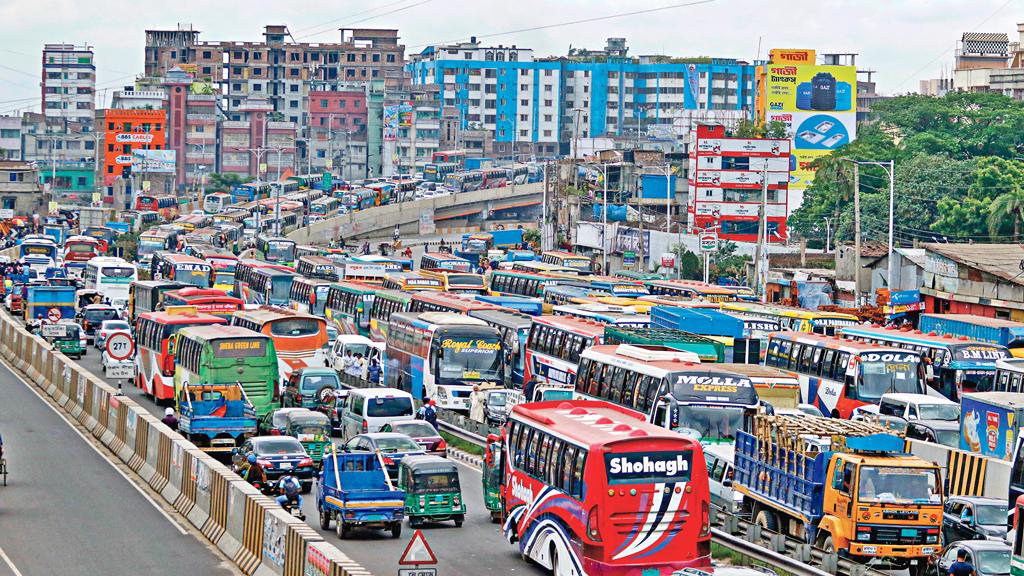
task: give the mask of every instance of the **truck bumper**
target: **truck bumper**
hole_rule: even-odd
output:
[[[860,544],[851,542],[849,551],[851,555],[899,559],[903,560],[915,558],[922,558],[929,557],[942,549],[938,544],[932,545],[886,545]]]

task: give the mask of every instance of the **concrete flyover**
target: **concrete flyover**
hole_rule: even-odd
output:
[[[403,237],[420,235],[420,218],[425,214],[431,218],[439,232],[449,222],[454,226],[466,226],[468,222],[478,224],[494,212],[528,206],[539,206],[542,199],[543,183],[532,183],[517,186],[488,189],[377,207],[334,217],[294,231],[287,236],[302,244],[325,244],[331,239],[337,239],[340,235],[347,239],[358,237],[390,237],[396,225],[400,227]]]

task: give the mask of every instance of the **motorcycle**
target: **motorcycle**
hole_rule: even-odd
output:
[[[304,513],[296,504],[299,502],[293,502],[290,500],[286,500],[281,506],[287,513],[300,520],[305,521],[306,517]]]

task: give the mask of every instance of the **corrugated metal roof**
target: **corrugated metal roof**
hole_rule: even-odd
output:
[[[1005,33],[990,33],[966,32],[962,36],[962,41],[967,42],[971,41],[990,42],[1008,42],[1008,35]]]
[[[957,262],[1011,282],[1024,285],[1024,246],[1016,244],[964,244],[926,243],[921,245],[927,250],[946,257]]]

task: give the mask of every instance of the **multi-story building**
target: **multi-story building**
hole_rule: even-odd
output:
[[[22,149],[22,120],[20,116],[10,116],[4,115],[0,117],[0,159],[11,160],[16,160],[21,159]]]
[[[16,160],[0,160],[0,208],[7,210],[13,210],[16,215],[29,215],[41,212],[47,203],[47,197],[44,193],[42,185],[39,181],[39,171],[35,163]]]
[[[39,181],[49,187],[54,199],[68,202],[92,200],[92,193],[96,190],[95,179],[98,133],[89,130],[90,126],[37,113],[27,112],[21,118],[21,159],[35,163],[39,169]]]
[[[722,238],[738,241],[757,241],[762,207],[765,215],[768,242],[784,241],[786,237],[786,219],[791,210],[789,206],[788,189],[790,169],[790,139],[745,139],[728,137],[724,125],[699,125],[691,141],[688,173],[689,177],[688,219],[690,231],[716,230]],[[763,195],[767,180],[767,197]]]
[[[293,167],[295,163],[296,141],[296,128],[294,123],[274,120],[272,105],[266,98],[249,97],[234,115],[238,120],[226,120],[220,123],[220,164],[218,171],[224,173],[233,173],[258,179],[276,179],[277,174]]]
[[[297,42],[284,25],[269,25],[264,28],[263,41],[199,41],[199,31],[188,29],[146,31],[145,76],[162,77],[176,66],[194,75],[197,81],[210,83],[221,96],[221,106],[230,121],[242,121],[247,100],[255,97],[267,99],[277,120],[304,126],[308,120],[308,87],[311,80],[331,82],[368,82],[384,78],[386,70],[401,70],[404,58],[404,46],[398,43],[398,31],[393,29],[340,29],[341,39],[336,43],[315,43]]]
[[[310,86],[309,97],[309,122],[307,126],[304,151],[307,171],[336,170],[342,179],[360,178],[366,174],[366,150],[368,115],[368,90],[365,82],[313,81]]]
[[[105,188],[103,203],[114,203],[114,184],[117,177],[127,178],[132,175],[132,168],[135,161],[134,151],[166,150],[166,112],[162,109],[104,109],[97,112],[96,127],[99,134],[102,150],[97,166],[99,175],[98,179]]]
[[[990,33],[964,32],[956,52],[953,76],[954,89],[958,91],[977,92],[992,91],[991,83],[992,75],[1007,69],[1010,57],[1008,36],[1004,33]]]
[[[382,175],[409,174],[416,171],[421,171],[426,164],[432,161],[433,153],[439,150],[441,139],[441,106],[438,85],[424,85],[410,86],[407,81],[404,86],[389,89],[384,99],[384,152],[382,156]]]
[[[729,120],[752,115],[754,66],[738,60],[705,58],[687,59],[658,56],[629,57],[623,39],[610,39],[608,48],[599,55],[588,51],[538,60],[531,49],[515,46],[483,46],[473,37],[469,42],[429,47],[413,57],[408,67],[416,84],[438,84],[441,103],[456,109],[462,131],[485,130],[494,133],[496,154],[516,152],[549,155],[567,153],[571,139],[668,131],[679,137],[685,136],[694,115]]]
[[[70,44],[45,44],[42,55],[42,112],[49,118],[56,118],[70,122],[75,122],[91,127],[94,120],[95,74],[95,65],[92,47],[87,45],[78,46]]]

